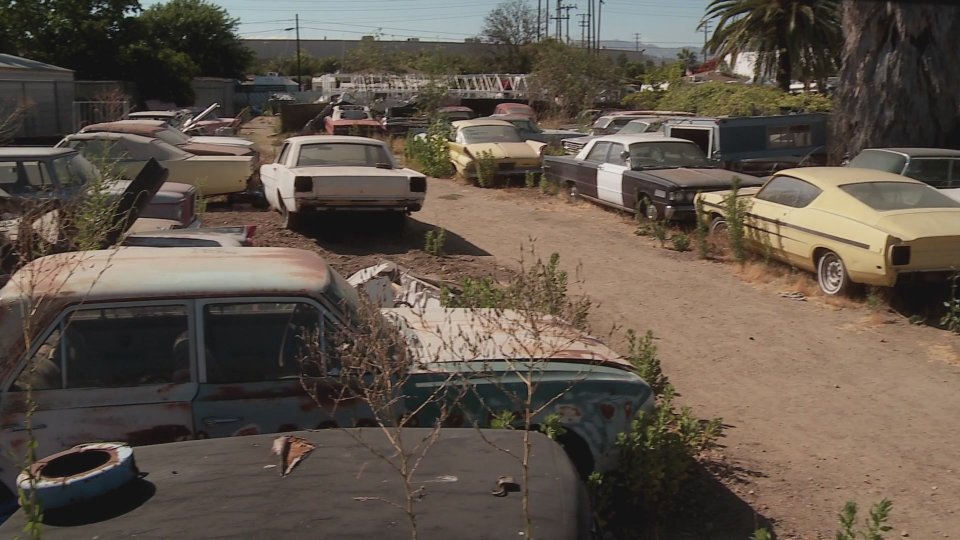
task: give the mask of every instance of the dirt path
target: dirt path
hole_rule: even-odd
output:
[[[533,237],[543,257],[556,250],[570,271],[581,263],[586,292],[601,305],[594,311],[594,328],[601,330],[613,324],[655,332],[666,372],[682,394],[682,401],[703,416],[721,416],[728,425],[725,455],[743,472],[733,490],[758,512],[773,520],[779,538],[833,538],[837,513],[848,499],[866,507],[886,496],[894,501],[895,537],[906,531],[912,539],[960,537],[957,415],[960,411],[960,357],[957,338],[933,328],[912,326],[903,320],[881,325],[865,307],[837,308],[815,300],[800,302],[780,297],[774,288],[751,285],[734,276],[730,266],[696,260],[694,256],[655,247],[649,239],[635,236],[627,220],[588,204],[575,204],[513,192],[474,189],[443,180],[432,180],[425,209],[416,215],[417,220],[448,229],[505,265],[519,257],[521,243]]]

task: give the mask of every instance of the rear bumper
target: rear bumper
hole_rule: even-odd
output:
[[[369,211],[373,210],[398,211],[407,211],[412,212],[421,210],[423,203],[423,197],[390,198],[376,197],[365,198],[359,197],[342,198],[334,197],[325,197],[321,198],[313,197],[296,197],[296,211],[329,211],[338,210]]]

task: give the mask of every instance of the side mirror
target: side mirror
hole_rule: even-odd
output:
[[[620,158],[623,163],[629,166],[630,160],[630,155],[629,151],[622,151],[620,154]]]

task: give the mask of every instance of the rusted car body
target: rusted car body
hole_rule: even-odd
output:
[[[305,335],[319,336],[321,347],[329,346],[330,336],[348,326],[359,308],[357,292],[314,252],[284,248],[130,248],[42,257],[20,270],[0,292],[0,419],[2,455],[22,457],[27,445],[27,387],[37,407],[31,418],[40,456],[50,454],[83,442],[124,441],[137,445],[338,426],[372,425],[374,416],[360,400],[341,400],[343,386],[331,368],[316,372],[301,365]],[[450,427],[490,426],[490,410],[518,412],[517,402],[511,398],[527,391],[517,371],[525,371],[538,383],[534,391],[535,423],[557,412],[567,433],[564,443],[581,472],[610,469],[616,460],[615,440],[637,411],[652,408],[652,390],[615,353],[593,338],[568,331],[558,324],[539,341],[517,332],[518,315],[504,314],[500,320],[483,311],[439,309],[423,313],[389,309],[382,313],[406,335],[412,357],[411,373],[400,390],[407,411],[417,410],[434,387],[454,393],[469,387],[455,414],[446,419]],[[18,468],[8,459],[0,461],[0,481],[11,487]],[[409,422],[427,427],[438,415],[428,406]],[[487,345],[469,346],[470,341],[482,341],[488,331],[494,337]],[[316,390],[312,396],[304,391],[305,380]]]
[[[370,136],[383,132],[383,126],[372,118],[368,108],[356,105],[343,104],[333,107],[332,114],[324,119],[324,128],[326,133],[332,135],[347,135]]]
[[[257,152],[251,141],[237,137],[191,137],[176,128],[158,120],[123,120],[119,121],[93,124],[84,127],[79,133],[95,133],[100,132],[132,134],[150,138],[157,138],[194,155],[219,155],[256,156]]]

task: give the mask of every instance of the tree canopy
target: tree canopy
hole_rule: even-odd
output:
[[[485,18],[481,33],[486,41],[502,46],[504,50],[504,61],[508,71],[517,73],[526,72],[529,67],[529,56],[523,54],[523,48],[537,40],[537,14],[533,7],[524,0],[506,0],[490,11]]]
[[[712,0],[702,21],[716,19],[716,29],[706,45],[709,51],[721,57],[732,56],[734,60],[743,53],[751,52],[756,54],[755,73],[758,79],[773,77],[780,88],[786,92],[793,77],[805,80],[821,80],[834,73],[839,66],[838,52],[842,41],[840,21],[839,0]]]

